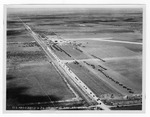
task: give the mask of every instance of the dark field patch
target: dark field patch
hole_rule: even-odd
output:
[[[129,106],[117,107],[112,107],[111,110],[142,110],[142,105],[134,105],[136,106],[132,105],[134,106]]]
[[[7,36],[18,36],[24,34],[24,31],[18,30],[7,30]]]
[[[39,95],[35,96],[26,94],[23,93],[27,90],[29,89],[26,87],[14,87],[12,88],[7,88],[7,94],[6,92],[7,100],[6,105],[7,103],[6,109],[8,110],[12,110],[12,107],[15,107],[21,105],[23,106],[24,105],[32,103],[34,104],[35,102],[35,104],[39,102],[41,103],[42,102],[48,102],[50,103],[48,105],[53,107],[54,106],[51,102],[50,104],[51,101],[57,101],[62,99],[54,95],[43,96]]]
[[[17,51],[19,52],[15,51],[17,52],[13,51],[9,51],[8,53],[7,51],[7,57],[8,61],[9,59],[13,60],[17,62],[31,61],[42,60],[46,60],[47,59],[44,53],[40,51],[19,51],[21,52]]]
[[[35,96],[23,94],[28,88],[22,87],[17,87],[15,88],[8,88],[7,91],[7,100],[12,99],[17,99],[14,101],[18,101],[16,102],[23,104],[28,103],[43,102],[48,102],[61,100],[61,99],[53,95],[43,96],[37,96],[39,95]]]
[[[66,85],[62,78],[57,72],[53,66],[47,62],[43,61],[44,62],[33,62],[21,64],[14,65],[11,69],[8,69],[7,74],[7,97],[8,105],[12,103],[18,105],[16,104],[31,103],[49,101],[54,101],[70,99],[74,97],[73,93],[72,93]],[[50,100],[49,98],[50,96]]]
[[[7,74],[6,76],[7,80],[12,80],[16,78],[15,76]]]

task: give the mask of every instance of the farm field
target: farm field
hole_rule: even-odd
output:
[[[95,66],[99,64],[100,65],[104,66],[107,68],[106,72],[112,77],[118,81],[119,81],[125,85],[128,86],[133,89],[135,93],[140,94],[142,93],[142,45],[131,44],[119,43],[106,42],[91,40],[83,40],[85,41],[76,40],[77,43],[81,43],[82,44],[80,47],[81,49],[92,56],[94,55],[94,57],[99,61],[87,61],[87,62],[95,65]]]
[[[124,76],[125,77],[131,82],[132,82],[132,86],[134,86],[136,91],[138,92],[136,93],[142,93],[142,71],[141,73],[142,69],[142,62],[141,58],[136,58],[136,57],[134,58],[124,59],[108,60],[106,64],[105,65],[117,72]]]
[[[66,44],[64,45],[60,45],[54,48],[53,46],[53,50],[58,57],[62,60],[67,60],[80,59],[78,60],[83,59],[88,59],[89,57],[82,52],[80,51],[82,50],[77,50],[76,47],[70,44]],[[57,48],[59,49],[56,49]]]
[[[34,41],[34,39],[29,35],[23,35],[19,36],[9,36],[7,39],[8,42],[25,42]]]
[[[61,48],[72,56],[72,58],[76,59],[80,59],[78,60],[83,59],[88,59],[89,57],[84,54],[81,50],[78,50],[75,48],[76,47],[70,44],[66,44],[68,45],[62,45]]]
[[[25,42],[34,41],[34,40],[27,32],[23,26],[23,25],[20,21],[19,23],[17,18],[15,18],[12,22],[12,19],[9,19],[7,23],[8,23],[7,28],[7,42]]]
[[[25,103],[32,103],[35,101],[29,99],[30,96],[38,102],[45,101],[54,101],[70,99],[74,97],[74,96],[72,93],[65,84],[63,80],[59,75],[52,65],[47,62],[43,61],[39,62],[31,62],[20,64],[18,67],[18,69],[14,70],[9,69],[7,77],[8,81],[7,84],[8,91],[7,89],[8,97],[9,97],[8,101],[9,103],[9,98],[11,101],[11,96],[15,98],[16,100],[17,101],[21,101],[19,102],[17,103],[23,103],[22,101],[25,101]],[[42,97],[46,100],[38,100],[38,96],[42,98]],[[14,92],[13,91],[19,92],[17,94]],[[20,98],[25,97],[22,99]],[[37,100],[36,98],[37,95]]]
[[[8,63],[7,76],[7,106],[15,106],[21,104],[35,103],[42,102],[48,102],[55,101],[66,100],[71,99],[75,97],[71,90],[69,89],[63,80],[63,79],[57,72],[53,66],[49,62],[40,60],[41,61],[31,61],[25,62],[18,64],[17,61],[16,61],[10,62]],[[15,64],[14,62],[15,62],[17,63]]]
[[[7,96],[7,109],[12,109],[13,107],[29,105],[36,105],[39,103],[45,103],[51,107],[52,107],[56,106],[51,102],[56,101],[60,101],[73,100],[71,99],[76,97],[75,96],[64,81],[62,77],[56,70],[53,65],[49,62],[48,61],[44,53],[35,42],[30,42],[33,40],[31,40],[27,42],[23,41],[19,41],[19,44],[16,40],[12,40],[11,43],[7,43],[7,74],[6,78],[7,82],[7,92],[6,90]]]
[[[13,42],[15,43],[11,42],[9,43],[8,41],[7,46],[7,51],[15,52],[16,51],[20,52],[23,51],[31,51],[35,52],[36,51],[40,51],[40,49],[37,44],[36,45],[34,41],[34,43],[29,41],[30,42],[23,42],[19,43]]]
[[[100,79],[98,78],[91,72],[83,66],[81,64],[69,63],[68,65],[69,67],[80,79],[82,81],[98,96],[101,97],[105,97],[103,96],[108,94],[109,95],[113,94],[117,96],[121,96],[122,95],[115,90],[105,83]]]
[[[128,57],[141,55],[142,49],[142,45],[130,44],[119,43],[107,42],[91,40],[83,40],[85,41],[81,40],[82,41],[76,40],[77,43],[81,43],[83,45],[80,48],[84,51],[92,55],[94,55],[101,58],[106,59],[104,58],[120,57]]]
[[[34,107],[44,107],[44,109],[60,109],[65,110],[70,109],[98,109],[96,104],[97,100],[94,103],[88,92],[84,91],[83,87],[73,80],[71,77],[76,75],[82,82],[86,84],[88,88],[108,106],[113,105],[112,110],[141,110],[143,90],[143,74],[142,70],[143,60],[143,9],[139,8],[128,8],[130,9],[122,8],[118,9],[108,8],[105,9],[101,8],[84,8],[80,9],[72,8],[46,8],[36,9],[28,8],[30,9],[22,8],[8,8],[7,13],[6,37],[7,47],[6,51],[7,55],[6,78],[6,106],[8,110],[13,110],[13,107],[25,106]],[[64,69],[66,64],[75,75],[74,75]],[[42,41],[38,44],[35,40]],[[51,53],[50,48],[55,54]],[[119,108],[120,105],[125,107]]]
[[[53,31],[65,39],[66,38],[97,38],[102,37],[100,38],[107,37],[113,37],[113,39],[118,40],[126,40],[135,42],[142,42],[142,23],[141,21],[142,17],[140,13],[132,14],[134,13],[116,13],[112,11],[108,13],[111,15],[109,15],[102,12],[104,11],[96,12],[90,17],[88,12],[91,12],[89,11],[84,12],[86,13],[81,13],[77,11],[79,13],[57,14],[54,15],[50,14],[49,15],[45,14],[44,16],[38,15],[32,16],[28,18],[24,19],[24,20],[29,19],[31,20],[27,23],[37,22],[33,24],[32,25],[42,32],[47,32]],[[43,22],[39,22],[42,18]]]
[[[84,61],[86,65],[88,64],[87,68],[90,67],[90,69],[94,70],[96,73],[97,74],[104,79],[113,86],[117,89],[121,91],[123,95],[132,95],[129,92],[128,87],[130,90],[131,88],[135,95],[136,94],[141,94],[142,92],[142,78],[141,71],[140,62],[134,59],[120,60],[116,60],[115,58],[115,60],[103,62],[99,60],[95,61]],[[129,66],[131,65],[132,67]],[[93,67],[94,65],[94,69]],[[124,87],[125,85],[125,89]],[[90,66],[91,65],[93,66]]]

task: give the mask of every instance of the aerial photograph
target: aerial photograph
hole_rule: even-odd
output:
[[[114,7],[107,5],[106,6],[98,5],[6,5],[6,20],[5,18],[6,26],[6,83],[6,100],[6,106],[5,111],[16,110],[20,111],[25,110],[36,111],[40,111],[44,110],[49,111],[83,111],[87,110],[92,111],[139,111],[143,111],[143,40],[143,7],[135,7],[126,5],[126,7],[118,6]]]

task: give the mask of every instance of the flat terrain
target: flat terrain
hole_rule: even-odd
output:
[[[49,102],[54,101],[65,100],[70,99],[74,97],[74,95],[63,80],[63,79],[58,73],[51,63],[48,62],[45,56],[42,52],[38,51],[27,51],[29,50],[23,51],[14,51],[13,48],[11,52],[9,49],[7,56],[8,57],[7,62],[7,105],[9,106],[13,106],[21,104],[35,103],[40,102]]]
[[[29,103],[45,101],[45,102],[52,101],[64,100],[73,98],[74,96],[70,90],[66,86],[63,80],[57,72],[52,65],[47,62],[43,61],[39,62],[30,62],[22,64],[21,64],[14,70],[10,69],[7,73],[7,81],[8,79],[7,86],[7,91],[8,103],[12,101],[12,103],[16,104],[23,103]],[[40,100],[40,97],[43,98],[43,100]],[[30,98],[31,96],[31,100]]]
[[[113,94],[117,96],[118,96],[122,95],[116,91],[116,90],[112,88],[108,85],[105,83],[100,79],[96,76],[90,71],[80,64],[70,63],[68,65],[75,74],[89,87],[97,96],[102,97],[105,95],[103,94],[109,94],[107,95],[111,94],[109,95]]]
[[[135,93],[139,94],[142,93],[142,45],[132,44],[119,43],[115,43],[99,41],[92,41],[88,40],[82,41],[76,40],[77,42],[82,44],[80,47],[84,52],[90,55],[96,59],[98,60],[96,61],[86,61],[96,66],[97,65],[101,65],[108,69],[104,71],[107,73],[105,74],[107,74],[114,79],[134,90],[134,94]]]
[[[62,101],[69,100],[73,98],[75,98],[75,96],[71,90],[69,88],[64,81],[62,77],[56,70],[53,65],[49,62],[48,62],[44,52],[43,52],[35,42],[30,42],[33,40],[27,41],[29,42],[19,40],[19,42],[12,38],[11,42],[7,42],[7,77],[6,75],[7,81],[7,109],[10,109],[17,106],[21,106],[32,104],[30,105],[35,105],[39,103],[45,103],[49,105],[51,107],[55,107],[55,104],[51,103],[54,101]]]
[[[106,64],[108,66],[112,69],[119,73],[125,77],[132,82],[132,87],[134,87],[134,89],[138,92],[136,93],[141,93],[142,91],[142,71],[141,73],[142,69],[142,62],[141,58],[136,58],[137,57],[133,58],[125,59],[108,60]]]
[[[82,50],[77,49],[77,47],[70,44],[64,44],[66,45],[53,46],[53,50],[56,55],[62,60],[71,60],[75,59],[79,60],[84,59],[88,59],[89,57],[81,51]]]
[[[104,62],[100,61],[101,60],[91,61],[85,60],[83,64],[83,65],[95,74],[105,81],[109,85],[113,87],[117,90],[123,95],[131,95],[130,91],[127,89],[133,89],[131,90],[135,93],[133,94],[141,94],[142,90],[142,83],[141,78],[142,76],[140,70],[141,72],[141,68],[138,67],[141,66],[136,64],[136,63],[140,64],[140,61],[136,62],[133,59],[125,60],[124,61],[121,59],[123,62],[116,61],[116,63],[114,60],[107,62],[108,61]],[[131,65],[132,67],[127,67]],[[130,65],[128,65],[129,63]]]
[[[117,43],[107,42],[91,40],[83,40],[85,41],[81,40],[82,41],[77,40],[76,39],[77,43],[81,43],[82,45],[82,50],[83,50],[88,53],[92,55],[94,55],[101,58],[105,58],[120,57],[134,56],[141,55],[142,49],[142,45],[131,44]]]
[[[121,100],[126,103],[133,104],[134,98],[130,100],[123,99],[124,96],[133,96],[133,94],[142,94],[142,84],[143,80],[142,75],[142,61],[143,48],[142,41],[143,43],[142,34],[142,10],[140,9],[92,9],[60,9],[62,10],[56,8],[56,11],[52,9],[36,10],[40,12],[35,12],[31,10],[31,12],[21,12],[21,9],[17,9],[18,12],[13,12],[13,9],[8,9],[7,22],[7,75],[6,79],[7,87],[7,100],[6,98],[8,108],[12,106],[33,104],[35,107],[40,103],[45,103],[49,105],[49,107],[54,107],[53,101],[64,101],[73,99],[75,96],[72,89],[67,84],[51,63],[47,58],[46,55],[32,37],[26,31],[22,23],[17,17],[19,16],[23,22],[30,26],[32,30],[40,35],[45,35],[50,41],[54,35],[59,39],[70,41],[69,43],[61,44],[62,43],[49,44],[49,46],[58,57],[65,62],[65,63],[88,87],[99,97],[108,103],[115,102],[116,103],[122,103]],[[118,108],[112,108],[112,110],[138,110],[142,107],[138,105],[139,106],[134,106]],[[71,103],[76,104],[77,107],[82,106],[86,102],[82,102],[73,100]],[[60,107],[67,106],[65,107],[73,106],[68,102],[64,102]],[[75,86],[71,85],[75,90]],[[74,81],[68,83],[72,84]],[[118,42],[120,41],[126,41],[124,42]]]

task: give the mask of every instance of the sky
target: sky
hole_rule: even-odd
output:
[[[41,13],[48,14],[55,14],[68,13],[72,13],[76,12],[74,13],[83,12],[93,12],[91,11],[96,12],[104,13],[107,12],[128,12],[133,13],[131,12],[136,13],[136,12],[138,13],[142,11],[142,6],[138,6],[126,5],[128,6],[124,5],[125,6],[120,5],[116,6],[118,5],[113,6],[115,5],[8,5],[7,7],[6,5],[8,15],[9,14],[16,13],[20,14],[20,13],[37,14],[43,14]]]

